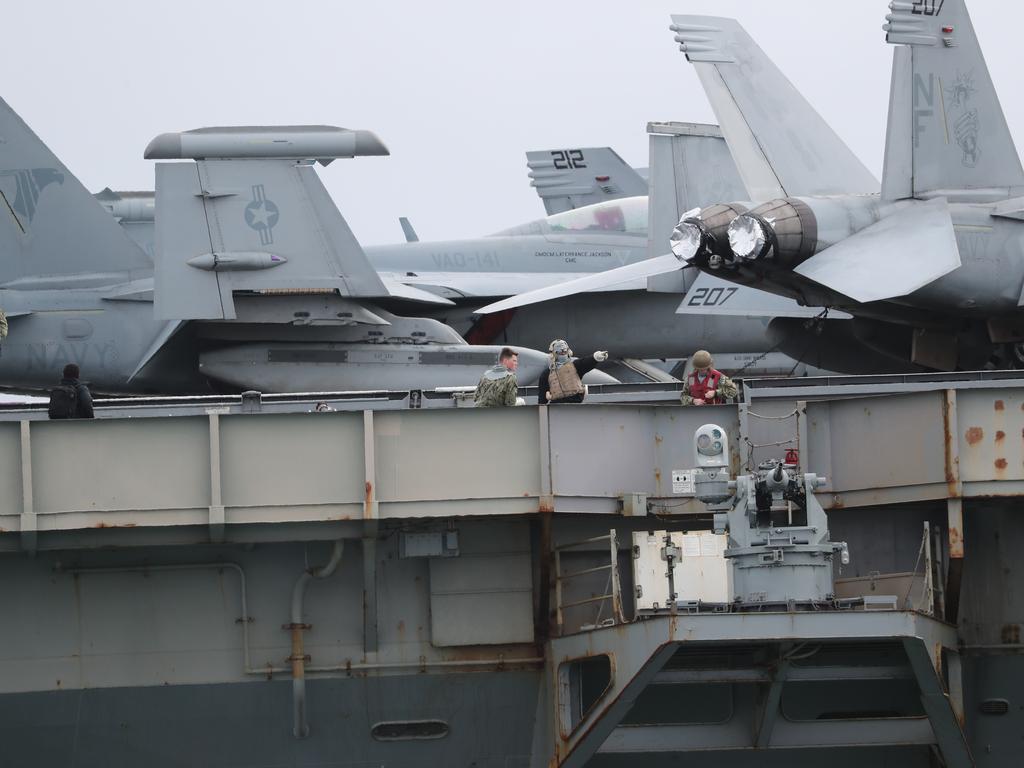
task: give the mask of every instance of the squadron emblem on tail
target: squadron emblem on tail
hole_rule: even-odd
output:
[[[14,179],[14,189],[11,195],[8,191],[10,186],[0,181],[0,194],[17,219],[23,231],[26,224],[31,222],[36,212],[38,201],[43,190],[51,183],[63,184],[65,178],[63,173],[54,168],[36,168],[0,171],[0,179],[9,178]]]

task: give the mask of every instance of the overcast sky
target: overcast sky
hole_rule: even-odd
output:
[[[396,2],[178,0],[174,2],[35,0],[5,3],[1,94],[89,189],[153,189],[153,163],[141,159],[144,146],[158,133],[214,125],[323,123],[374,130],[390,148],[392,156],[339,161],[320,172],[335,201],[364,245],[402,240],[397,216],[409,216],[423,240],[479,236],[540,216],[543,210],[526,177],[525,150],[608,145],[637,167],[647,165],[646,123],[653,120],[714,121],[696,77],[667,30],[671,13],[704,13],[736,17],[870,168],[880,175],[891,58],[881,27],[888,7],[884,0],[644,0],[519,0],[515,3],[403,0]],[[974,0],[969,6],[1013,134],[1024,122],[1024,100],[1013,78],[1024,12],[1005,2]]]

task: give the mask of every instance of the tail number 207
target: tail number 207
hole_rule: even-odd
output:
[[[710,288],[702,287],[695,290],[692,296],[687,302],[687,306],[719,306],[723,304],[737,292],[738,288],[734,287],[718,287]]]

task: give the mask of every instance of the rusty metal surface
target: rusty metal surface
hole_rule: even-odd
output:
[[[228,414],[141,419],[128,418],[70,422],[25,421],[0,429],[0,455],[9,454],[10,483],[2,485],[9,497],[0,509],[0,530],[47,533],[100,528],[147,528],[155,531],[203,525],[228,542],[240,526],[462,516],[522,515],[548,511],[621,512],[623,494],[672,498],[671,471],[693,467],[692,434],[698,425],[714,418],[736,435],[736,407],[706,409],[632,405],[590,405],[581,407],[546,408],[418,410],[367,412]],[[21,478],[32,483],[26,493]]]
[[[569,513],[620,514],[624,497],[645,498],[660,515],[700,514],[700,505],[673,493],[671,471],[693,468],[692,434],[699,425],[715,420],[730,433],[732,470],[798,449],[801,468],[828,478],[817,496],[826,510],[958,498],[1012,497],[1024,494],[1024,388],[999,380],[978,388],[955,387],[855,398],[837,389],[837,399],[804,401],[784,398],[705,408],[649,405],[597,404],[543,408],[390,410],[317,414],[300,410],[270,414],[97,419],[93,421],[0,423],[0,465],[10,475],[0,488],[0,548],[36,547],[36,534],[104,528],[162,529],[203,526],[228,541],[244,524],[304,524],[381,519]],[[956,560],[963,550],[963,529],[952,520],[951,557]],[[3,532],[24,534],[21,544],[4,538]]]

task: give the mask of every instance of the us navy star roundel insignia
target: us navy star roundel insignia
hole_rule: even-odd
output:
[[[279,210],[275,203],[265,197],[264,185],[260,184],[252,186],[253,199],[246,207],[244,213],[246,224],[251,228],[257,231],[260,237],[261,244],[265,246],[273,243],[273,229],[280,217]]]

